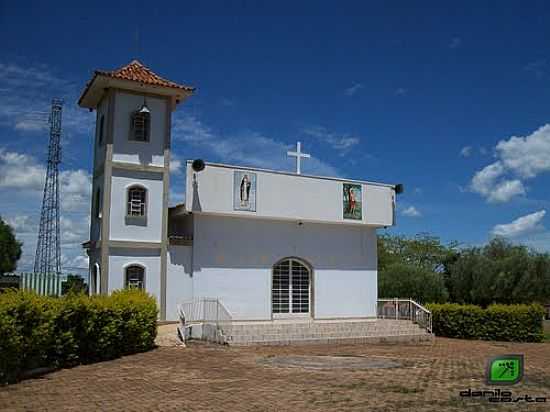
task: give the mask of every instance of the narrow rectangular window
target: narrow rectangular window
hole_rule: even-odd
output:
[[[132,117],[132,130],[130,138],[135,141],[145,142],[149,141],[150,129],[150,113],[144,112],[139,111],[134,113]]]
[[[104,130],[104,115],[101,115],[100,119],[99,130],[99,139],[98,137],[99,144],[100,146],[103,142]]]
[[[133,187],[128,190],[128,193],[127,216],[134,216],[132,217],[141,216],[145,216],[146,212],[146,190],[140,187]]]

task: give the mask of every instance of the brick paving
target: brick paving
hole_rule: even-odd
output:
[[[437,338],[433,344],[411,345],[349,345],[345,346],[229,347],[193,342],[186,347],[161,347],[149,352],[126,357],[116,360],[62,370],[37,378],[0,388],[0,410],[13,411],[67,410],[74,411],[98,410],[105,411],[314,411],[416,411],[541,411],[550,409],[550,344],[520,344],[467,341]],[[490,356],[509,353],[524,353],[526,362],[525,379],[521,384],[511,387],[515,395],[547,396],[547,404],[531,404],[493,405],[485,400],[460,399],[459,390],[490,389],[484,382],[485,360]],[[308,369],[300,367],[279,367],[265,361],[271,357],[294,356],[356,356],[392,360],[402,364],[401,368],[379,369]]]

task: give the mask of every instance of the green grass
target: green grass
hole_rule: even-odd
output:
[[[545,340],[546,342],[550,342],[550,320],[545,320],[543,321],[543,325]]]

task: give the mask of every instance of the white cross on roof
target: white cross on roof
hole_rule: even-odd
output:
[[[289,151],[287,153],[288,156],[296,157],[296,174],[301,174],[301,159],[304,158],[311,158],[310,154],[306,154],[301,152],[301,142],[297,141],[297,148],[295,152]]]

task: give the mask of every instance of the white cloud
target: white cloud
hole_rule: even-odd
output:
[[[63,98],[70,103],[76,101],[81,90],[78,84],[54,73],[53,69],[45,65],[38,65],[26,67],[17,64],[0,62],[0,99],[2,103],[0,107],[0,125],[7,126],[19,132],[30,133],[42,133],[46,139],[49,127],[48,120],[50,109],[51,100],[53,96]],[[62,134],[63,138],[70,138],[74,133],[81,134],[87,133],[91,130],[94,119],[92,114],[85,110],[78,107],[74,104],[68,104],[63,107]]]
[[[494,227],[491,233],[496,236],[511,237],[511,238],[520,236],[539,230],[543,229],[541,222],[547,212],[544,209],[518,218],[510,223],[506,224],[499,224]]]
[[[525,188],[520,180],[515,179],[513,180],[504,180],[498,183],[490,193],[487,198],[488,201],[494,203],[504,203],[509,201],[513,198],[517,196],[525,194]]]
[[[348,96],[352,96],[354,95],[360,90],[364,87],[362,83],[354,83],[352,86],[346,89],[345,89],[344,93]]]
[[[355,136],[351,136],[347,134],[339,134],[332,132],[328,131],[325,127],[316,126],[314,127],[310,127],[303,130],[304,133],[317,139],[329,145],[333,149],[337,151],[341,155],[345,155],[349,150],[355,146],[360,143],[360,138]]]
[[[493,203],[504,203],[516,196],[525,194],[525,189],[522,182],[518,179],[510,180],[502,178],[505,173],[505,169],[501,162],[499,161],[487,166],[475,174],[470,185],[472,191],[480,194],[487,199],[488,202]]]
[[[500,141],[496,147],[497,154],[506,169],[510,170],[523,178],[531,178],[536,176],[541,173],[550,171],[550,126],[548,123],[526,137],[518,137],[514,136],[507,140]]]
[[[418,211],[414,206],[410,206],[406,208],[401,212],[402,215],[410,217],[420,217],[421,215],[420,211]]]
[[[44,185],[45,172],[45,168],[37,163],[33,157],[28,155],[14,152],[8,152],[0,147],[0,188],[11,188],[21,190],[42,190]]]
[[[78,254],[73,256],[62,254],[61,259],[61,264],[65,272],[69,272],[71,273],[78,272],[76,273],[82,275],[86,278],[89,263],[89,259],[86,255],[82,254]]]
[[[61,171],[59,177],[60,189],[60,203],[62,208],[67,211],[87,211],[90,207],[91,183],[91,177],[85,170],[80,169],[78,170],[67,170]]]
[[[210,152],[218,161],[227,162],[235,162],[239,164],[278,170],[294,170],[293,161],[287,157],[286,152],[291,149],[291,145],[282,142],[253,131],[247,131],[228,136],[218,136],[213,129],[203,123],[194,116],[185,114],[174,116],[172,135],[174,140],[198,147],[204,153]],[[303,169],[305,173],[329,176],[339,176],[338,171],[331,166],[312,156],[303,162]]]
[[[466,146],[461,149],[460,154],[463,157],[469,157],[472,153],[472,146]]]
[[[60,221],[61,241],[64,246],[79,246],[85,241],[89,238],[89,217],[85,218],[81,218],[77,219],[66,216],[61,216]]]
[[[30,193],[36,195],[42,195],[45,179],[46,169],[43,165],[39,164],[35,158],[29,155],[15,152],[8,152],[0,147],[0,188],[5,188]],[[89,201],[91,186],[91,176],[85,171],[81,169],[77,170],[67,170],[61,171],[59,175],[60,193],[60,204],[65,210],[72,211],[78,210],[89,205]]]
[[[548,123],[531,134],[524,137],[518,137],[514,136],[497,144],[495,149],[497,161],[476,172],[470,185],[472,190],[480,194],[490,202],[506,202],[519,195],[524,195],[526,191],[523,180],[533,178],[542,173],[550,172],[550,126]]]
[[[22,233],[28,233],[36,231],[36,226],[29,215],[16,215],[11,217],[7,216],[5,218],[6,223],[12,227],[12,228],[17,234]]]
[[[174,174],[180,174],[182,171],[182,162],[177,155],[173,154],[171,154],[170,163],[170,172]]]

